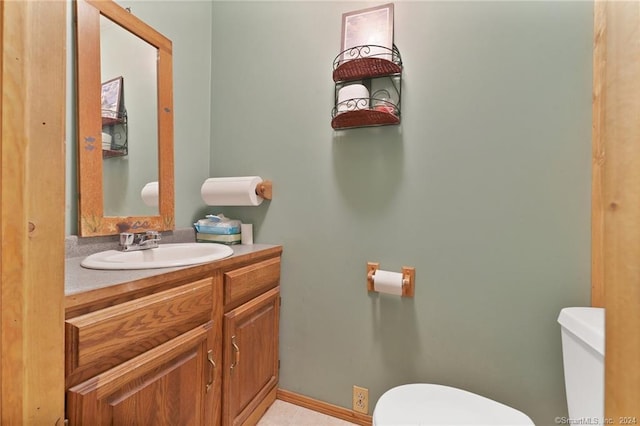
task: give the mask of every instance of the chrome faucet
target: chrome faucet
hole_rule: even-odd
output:
[[[149,231],[142,233],[120,233],[120,245],[119,249],[122,251],[130,251],[151,249],[158,247],[158,243],[161,239],[160,233],[157,231]]]

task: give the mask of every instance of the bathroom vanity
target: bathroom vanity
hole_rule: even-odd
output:
[[[234,255],[214,262],[186,267],[132,271],[105,271],[84,269],[73,258],[67,261],[67,294],[65,298],[65,366],[66,414],[71,425],[131,424],[200,425],[220,424],[225,425],[255,424],[275,399],[279,371],[278,338],[280,300],[279,289],[281,246],[259,244],[252,246],[234,246]]]

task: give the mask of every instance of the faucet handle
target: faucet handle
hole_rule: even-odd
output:
[[[135,234],[131,233],[120,233],[120,246],[122,247],[126,247],[132,245],[134,242]]]

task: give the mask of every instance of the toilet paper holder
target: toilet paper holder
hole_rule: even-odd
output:
[[[402,297],[414,297],[415,291],[415,267],[402,266]],[[370,292],[375,292],[374,285],[374,276],[376,272],[379,268],[379,263],[375,262],[367,262],[367,290]]]

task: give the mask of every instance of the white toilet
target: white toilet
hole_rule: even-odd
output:
[[[604,308],[580,307],[570,307],[561,310],[558,321],[561,325],[561,333],[565,382],[569,419],[599,419],[598,425],[603,424],[604,410],[604,383],[605,313]]]
[[[383,394],[376,404],[373,415],[373,426],[434,425],[535,425],[529,417],[517,410],[492,400],[460,389],[434,384],[409,384],[393,388]],[[562,309],[558,318],[561,328],[565,382],[569,419],[600,419],[602,425],[604,410],[604,308],[572,307]]]
[[[530,418],[518,410],[479,395],[456,388],[434,384],[408,384],[393,388],[383,394],[376,404],[373,415],[373,426],[435,425],[483,425],[500,426],[534,425]]]

